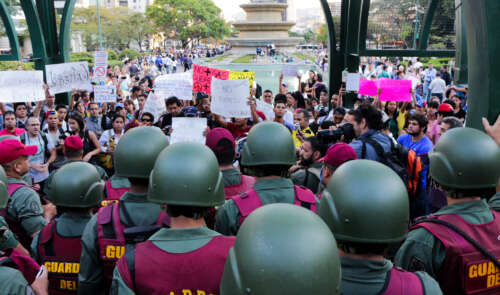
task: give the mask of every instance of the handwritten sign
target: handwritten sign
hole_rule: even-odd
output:
[[[358,94],[362,95],[373,96],[377,96],[378,92],[378,87],[376,81],[363,79],[360,79],[360,82]]]
[[[227,80],[229,76],[229,71],[217,69],[201,66],[194,64],[193,69],[193,91],[198,92],[206,93],[207,94],[211,94],[211,89],[212,77],[222,80]]]
[[[411,94],[412,84],[411,80],[401,80],[383,79],[379,79],[378,83],[380,90],[379,99],[382,101],[403,101],[410,102],[412,98],[412,92]]]
[[[360,82],[361,76],[359,73],[349,73],[347,77],[346,86],[346,91],[359,91],[360,86]]]
[[[284,64],[282,70],[284,78],[285,77],[296,77],[298,73],[298,66],[293,64]]]
[[[106,76],[108,63],[108,52],[106,51],[95,51],[94,54],[94,80],[96,81],[103,82],[106,80]]]
[[[0,102],[10,103],[32,101],[40,101],[45,99],[45,92],[43,86],[43,71],[0,71],[0,86],[1,90],[0,97]]]
[[[162,114],[166,112],[166,107],[164,99],[161,98],[157,96],[152,92],[148,95],[148,97],[144,106],[143,113],[146,112],[152,113],[156,122],[159,119]]]
[[[247,79],[249,80],[250,92],[250,94],[254,83],[255,77],[255,72],[237,72],[231,71],[229,74],[229,78],[227,79],[232,80]]]
[[[251,114],[249,105],[248,104],[248,93],[249,83],[247,79],[239,80],[226,80],[228,81],[213,78],[211,85],[212,93],[212,99],[211,108],[212,112],[226,117],[243,118],[249,118]]]
[[[154,84],[154,90],[156,95],[162,98],[166,98],[174,96],[182,100],[192,100],[193,82],[192,77],[190,72],[185,74],[165,75],[156,78]]]
[[[103,103],[116,102],[116,87],[111,85],[112,86],[96,86],[98,85],[94,86],[94,101],[99,103]]]
[[[172,127],[173,131],[171,135],[170,142],[172,144],[180,142],[193,142],[200,143],[204,145],[206,140],[203,134],[206,129],[207,125],[207,118],[191,118],[173,117],[172,120]]]
[[[85,90],[91,90],[90,78],[88,66],[88,62],[72,62],[69,63],[46,65],[46,77],[49,88],[49,92],[53,95],[58,93],[62,93],[70,91],[74,89]]]

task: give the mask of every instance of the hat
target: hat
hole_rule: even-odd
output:
[[[17,139],[7,139],[0,142],[0,164],[3,164],[11,162],[17,159],[22,156],[29,156],[35,154],[37,151],[37,146],[26,146]]]
[[[78,136],[74,135],[72,136],[66,137],[66,138],[64,142],[64,147],[66,151],[77,151],[83,149],[83,144],[82,139]]]
[[[438,109],[438,112],[453,112],[453,110],[450,104],[444,103],[440,105]]]
[[[119,109],[121,106],[122,110],[124,108],[124,104],[122,103],[119,103],[115,104],[114,110],[116,111],[118,107]]]
[[[193,117],[198,116],[198,109],[196,107],[192,106],[187,106],[183,111],[184,116],[189,117]]]
[[[50,115],[54,115],[55,113],[57,116],[57,112],[53,110],[50,110],[46,112],[45,115],[45,119],[47,119]]]
[[[229,140],[232,144],[233,150],[235,147],[235,140],[231,133],[226,129],[224,128],[215,128],[213,129],[207,133],[206,138],[206,145],[214,152],[221,149],[218,145],[221,140],[225,139]]]
[[[338,167],[345,162],[350,160],[354,160],[358,159],[358,158],[353,148],[349,145],[345,143],[336,143],[327,150],[326,156],[319,160],[322,162],[325,162],[331,166]]]
[[[286,82],[282,82],[282,84],[284,87],[288,87],[288,83]]]

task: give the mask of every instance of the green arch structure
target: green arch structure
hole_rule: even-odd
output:
[[[493,97],[500,81],[500,55],[496,54],[500,49],[500,21],[500,0],[456,0],[457,52],[453,50],[428,50],[430,29],[440,0],[430,0],[425,16],[422,31],[416,48],[405,50],[378,50],[366,49],[366,41],[368,26],[368,20],[371,0],[341,0],[340,40],[336,40],[333,18],[327,0],[320,0],[329,34],[329,67],[330,95],[340,90],[342,83],[342,72],[345,68],[350,72],[357,72],[361,56],[382,56],[457,57],[458,83],[469,84],[469,109],[466,125],[481,129],[480,118],[485,115],[492,122],[500,112],[500,100]],[[70,40],[70,27],[76,0],[66,0],[58,36],[53,0],[20,0],[26,19],[33,47],[33,57],[36,69],[43,70],[46,64],[69,62]],[[11,49],[11,55],[0,55],[0,60],[20,60],[20,49],[16,31],[4,0],[0,0],[0,16],[5,26]],[[355,94],[348,94],[345,100],[346,106],[353,105]],[[59,101],[68,100],[68,94],[57,97]]]

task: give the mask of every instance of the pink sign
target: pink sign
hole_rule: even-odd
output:
[[[201,66],[194,64],[193,71],[193,91],[198,92],[206,93],[207,94],[211,94],[211,85],[212,77],[222,80],[227,80],[229,76],[229,71],[212,68]]]
[[[380,89],[379,98],[380,101],[398,101],[411,102],[412,96],[411,90],[412,90],[412,80],[399,80],[385,79],[381,79],[377,81],[379,89]]]
[[[378,92],[377,84],[376,81],[361,79],[358,93],[361,95],[373,96],[377,96]]]

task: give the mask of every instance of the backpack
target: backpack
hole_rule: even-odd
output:
[[[40,131],[40,134],[44,143],[45,155],[45,161],[47,161],[50,157],[50,152],[48,148],[48,140],[46,135],[44,132]],[[24,132],[19,136],[20,140],[23,144],[26,144],[26,136],[27,132]]]
[[[362,149],[362,159],[366,159],[366,145],[367,143],[371,145],[380,159],[382,164],[384,164],[393,170],[400,177],[407,188],[410,196],[416,196],[419,192],[421,188],[420,185],[423,175],[422,174],[424,168],[428,161],[427,156],[419,156],[412,150],[405,147],[400,144],[394,144],[393,140],[389,138],[391,149],[387,153],[379,143],[370,137],[361,140],[363,144]]]

